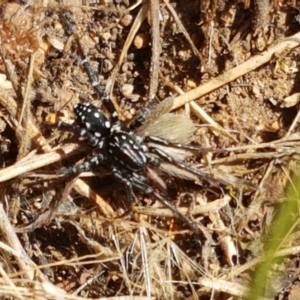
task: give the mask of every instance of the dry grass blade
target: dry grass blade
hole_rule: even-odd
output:
[[[37,155],[26,160],[15,164],[0,171],[0,183],[14,178],[23,174],[40,168],[61,160],[75,153],[76,150],[78,150],[78,145],[69,145],[61,147],[57,150],[43,154]]]
[[[182,32],[189,43],[194,53],[199,59],[200,63],[202,61],[201,56],[197,48],[191,38],[181,21],[173,7],[170,4],[168,0],[164,0],[164,2],[174,18],[176,23]]]
[[[10,222],[7,217],[2,204],[0,204],[0,218],[1,220],[0,225],[0,229],[2,234],[9,245],[18,255],[15,256],[21,271],[24,277],[31,280],[37,275],[41,280],[45,279],[44,275],[39,271],[38,271],[36,266],[32,260],[28,257],[27,253],[21,244]]]
[[[128,51],[129,47],[130,47],[135,36],[142,23],[146,17],[147,12],[149,7],[149,1],[142,3],[142,6],[138,14],[135,19],[133,24],[127,37],[124,45],[122,48],[118,62],[111,73],[111,75],[109,83],[107,88],[109,92],[110,95],[112,92],[116,78],[116,77]],[[112,100],[120,118],[122,115],[121,109],[118,106],[114,101],[114,99],[112,99]]]
[[[217,292],[224,292],[237,297],[244,297],[246,296],[248,292],[248,288],[242,285],[228,281],[223,280],[216,278],[200,278],[199,280],[199,284],[206,288],[210,287],[209,288]]]
[[[160,38],[160,34],[159,27],[160,29],[159,18],[159,0],[151,0],[150,5],[150,9],[152,28],[151,32],[152,38],[152,51],[151,66],[152,74],[150,83],[149,94],[149,99],[153,99],[157,93],[158,84],[159,72],[159,59],[161,52]]]
[[[296,47],[300,46],[300,33],[296,33],[296,34],[287,38],[280,42],[276,45],[270,48],[264,52],[251,58],[247,61],[217,77],[202,85],[179,96],[174,99],[174,104],[172,110],[178,108],[189,102],[197,99],[234,80],[256,69],[269,61],[275,54],[279,55],[283,51],[291,50]]]
[[[227,205],[231,199],[227,194],[223,199],[219,199],[205,205],[201,206],[199,205],[192,208],[194,209],[184,208],[179,208],[179,211],[184,215],[188,214],[191,215],[196,215],[203,214],[220,210],[221,209]],[[163,208],[159,208],[144,207],[136,206],[132,208],[136,212],[140,214],[141,214],[166,217],[173,217],[173,213],[169,209]]]

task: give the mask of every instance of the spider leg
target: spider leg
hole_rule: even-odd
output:
[[[109,96],[106,92],[104,87],[99,84],[98,78],[90,64],[87,59],[88,58],[84,58],[81,62],[81,64],[87,74],[91,84],[95,90],[101,98],[105,107],[111,115],[112,121],[114,122],[118,121],[118,116],[114,106]],[[82,45],[78,36],[76,36],[76,40],[79,47],[80,53],[82,57],[85,57]]]
[[[190,229],[198,235],[200,235],[200,232],[198,228],[182,214],[180,212],[177,208],[176,206],[175,206],[158,192],[153,190],[154,189],[145,182],[147,180],[144,176],[134,173],[132,173],[132,175],[130,179],[132,186],[140,190],[146,194],[150,194],[154,195],[156,199],[173,212],[175,216],[188,226]]]
[[[205,172],[195,168],[189,166],[183,162],[182,162],[172,157],[171,151],[169,154],[162,148],[155,147],[155,145],[148,145],[149,150],[152,154],[156,154],[156,159],[161,162],[164,161],[172,164],[182,170],[194,175],[199,178],[203,179],[209,183],[213,186],[217,187],[220,185],[226,186],[231,185],[235,186],[244,187],[251,190],[255,190],[257,187],[248,182],[242,179],[238,178],[234,176],[228,175],[225,178],[222,174],[210,175]]]
[[[201,233],[199,229],[194,223],[189,220],[178,210],[176,206],[174,206],[171,202],[167,200],[159,193],[155,191],[154,190],[153,194],[156,198],[159,201],[165,206],[171,210],[174,214],[176,218],[177,218],[187,225],[196,235],[200,235],[200,233]]]
[[[126,193],[127,201],[128,206],[125,211],[119,218],[122,218],[128,215],[132,212],[132,204],[134,200],[133,184],[132,184],[131,180],[131,176],[127,171],[126,173],[121,171],[116,167],[113,167],[112,169],[112,173],[115,178],[120,182],[124,184]]]
[[[150,101],[148,105],[144,108],[142,110],[139,116],[132,121],[129,125],[129,128],[132,130],[138,129],[142,124],[144,128],[150,123],[151,123],[170,111],[171,108],[173,104],[173,99],[174,98],[170,97],[162,101],[163,102],[158,102],[155,98],[151,100]]]
[[[112,116],[113,120],[118,120],[117,112],[115,110],[114,106],[109,97],[105,91],[105,88],[99,84],[98,79],[94,71],[86,58],[85,58],[80,62],[83,67],[89,78],[90,82],[97,93],[98,93],[102,100],[106,108]],[[84,53],[84,51],[80,41],[80,36],[76,32],[75,25],[76,23],[70,12],[66,10],[65,9],[62,13],[62,19],[63,21],[68,35],[75,35],[76,42],[77,42],[81,57],[87,57]]]
[[[134,196],[132,182],[131,184],[129,173],[121,172],[118,168],[114,167],[112,169],[112,173],[115,178],[120,182],[124,184],[126,192],[128,204],[130,205],[130,210],[131,208],[131,206],[134,200]]]
[[[99,143],[99,139],[94,135],[83,128],[77,125],[69,124],[62,121],[59,121],[58,123],[58,127],[66,131],[68,131],[80,136],[85,137],[88,139],[90,145],[95,146]]]
[[[190,150],[194,152],[203,152],[208,151],[212,152],[217,151],[223,151],[225,150],[221,150],[203,147],[195,146],[191,145],[187,145],[179,143],[171,142],[162,138],[155,136],[148,135],[150,136],[146,136],[144,140],[146,142],[151,142],[159,144],[170,147],[178,148],[188,150]]]
[[[210,176],[204,172],[198,169],[193,168],[183,163],[176,160],[171,156],[161,149],[151,147],[151,148],[148,149],[153,153],[157,154],[160,157],[168,162],[173,164],[180,168],[189,172],[205,180],[214,186],[216,185],[216,182],[223,185],[228,185],[228,182],[224,180]]]
[[[71,167],[62,169],[58,171],[58,174],[68,175],[73,174],[90,171],[94,169],[94,168],[102,163],[106,160],[105,156],[102,154],[98,153],[90,159],[86,160],[82,163]]]
[[[148,117],[152,109],[155,104],[153,100],[141,111],[141,112],[139,116],[130,123],[129,126],[130,130],[134,130],[133,131],[139,127],[144,123],[146,118]]]

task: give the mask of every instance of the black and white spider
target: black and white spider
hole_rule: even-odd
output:
[[[105,107],[111,114],[111,121],[107,118],[101,110],[90,103],[79,103],[74,106],[75,123],[71,125],[60,121],[58,125],[62,129],[69,131],[87,139],[89,144],[94,148],[94,156],[81,164],[60,170],[60,174],[69,174],[89,171],[100,165],[104,165],[109,168],[116,180],[124,184],[129,204],[133,202],[135,189],[147,194],[153,194],[156,198],[173,211],[175,215],[183,221],[195,232],[199,233],[198,228],[178,211],[176,207],[169,202],[164,192],[166,185],[156,170],[163,171],[175,176],[196,181],[200,179],[213,180],[208,175],[183,163],[186,158],[193,155],[195,151],[199,151],[199,147],[177,143],[172,141],[188,141],[195,127],[190,120],[185,117],[167,113],[172,105],[172,99],[166,99],[154,108],[145,110],[139,120],[128,126],[119,121],[113,106],[103,87],[98,82],[96,76],[88,62],[85,58],[81,63],[88,76],[92,85],[100,96]],[[145,132],[158,132],[157,127],[165,125],[170,124],[163,135],[169,139],[145,134]],[[150,177],[160,186],[159,191],[152,187]],[[179,136],[184,132],[185,136]]]
[[[134,190],[138,190],[146,194],[151,194],[174,212],[176,216],[186,223],[194,232],[199,233],[198,227],[181,214],[167,199],[165,191],[166,185],[159,173],[162,171],[171,175],[189,180],[215,182],[217,181],[198,169],[191,167],[184,162],[186,158],[194,155],[196,150],[198,153],[201,148],[187,145],[195,127],[188,118],[168,113],[172,105],[172,100],[168,99],[159,104],[154,108],[144,110],[141,118],[129,125],[124,124],[119,121],[113,104],[104,89],[99,83],[96,75],[87,60],[83,59],[82,65],[92,85],[101,98],[103,105],[110,114],[111,118],[107,118],[101,110],[90,103],[79,103],[74,106],[75,123],[71,125],[60,121],[58,125],[62,129],[69,131],[87,139],[89,144],[94,148],[94,156],[81,164],[61,170],[61,174],[69,174],[89,171],[100,165],[104,165],[111,170],[113,176],[124,185],[129,203],[134,201]],[[158,127],[167,127],[164,132],[159,130],[160,136],[156,135]],[[83,57],[83,49],[77,36],[78,47]],[[228,183],[218,178],[217,183],[226,184]],[[152,186],[154,180],[158,189]]]

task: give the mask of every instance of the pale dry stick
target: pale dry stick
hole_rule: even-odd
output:
[[[206,123],[208,123],[212,128],[212,132],[217,136],[218,136],[218,132],[222,133],[225,136],[236,142],[238,141],[233,137],[220,125],[211,118],[200,106],[193,101],[189,102],[191,109],[195,116],[196,116]]]
[[[130,10],[128,11],[133,10],[142,3],[143,0],[138,0],[137,2],[127,9]]]
[[[284,136],[286,138],[288,138],[291,134],[295,127],[297,125],[300,118],[300,109],[299,109],[297,114],[292,123],[287,132]]]
[[[7,284],[9,287],[10,292],[11,290],[11,295],[16,298],[22,300],[24,299],[22,295],[15,284],[12,281],[9,277],[7,273],[4,270],[0,264],[0,277],[3,278],[3,282],[2,285]]]
[[[44,274],[40,271],[32,260],[28,256],[26,252],[22,246],[4,210],[2,202],[0,204],[0,231],[2,236],[7,242],[10,247],[16,251],[20,255],[16,255],[15,258],[17,262],[20,269],[24,272],[23,276],[27,279],[32,280],[37,276],[40,280],[46,280]]]
[[[276,257],[288,256],[295,255],[299,255],[300,253],[300,246],[296,246],[292,247],[288,246],[288,248],[280,250],[276,253]]]
[[[30,159],[36,155],[37,155],[38,151],[38,149],[33,149],[35,150],[30,151],[26,156],[18,160],[18,163],[22,163],[25,162]]]
[[[16,281],[18,292],[22,294],[23,298],[16,297],[16,296],[11,289],[9,285],[5,285],[0,277],[0,295],[1,299],[12,299],[11,297],[15,297],[13,299],[22,299],[26,300],[30,299],[41,300],[49,299],[62,300],[85,300],[89,298],[70,295],[65,291],[60,288],[49,282],[30,281],[20,280]],[[108,300],[108,298],[101,298],[101,300]],[[134,300],[134,298],[130,298],[129,300]],[[109,298],[109,300],[113,300],[113,298]],[[117,300],[120,300],[119,296]]]
[[[31,87],[32,79],[32,75],[34,66],[35,58],[35,53],[33,53],[30,58],[29,70],[28,70],[26,87],[25,89],[25,93],[23,93],[22,104],[21,112],[20,112],[18,124],[17,128],[21,131],[20,129],[23,118],[25,112],[25,116],[23,124],[24,124],[22,134],[22,139],[20,140],[20,144],[17,159],[19,159],[23,157],[27,154],[29,150],[28,150],[30,143],[30,136],[29,136],[27,128],[29,127],[29,122],[31,114],[30,113],[30,109],[31,105],[29,98],[29,94]]]
[[[23,102],[19,118],[18,125],[19,126],[20,126],[22,121],[25,110],[26,107],[30,107],[30,103],[28,103],[28,98],[31,87],[32,80],[32,76],[35,59],[35,52],[31,54],[30,59],[29,67],[27,76],[27,80],[26,84],[25,91],[23,98]]]
[[[296,152],[296,150],[289,150],[291,151],[287,151],[279,153],[275,151],[273,152],[263,152],[265,153],[260,152],[248,153],[234,154],[230,156],[219,159],[216,159],[210,162],[211,165],[220,165],[229,164],[234,162],[248,160],[253,159],[251,160],[260,159],[269,159],[270,157],[275,158],[280,158],[285,156],[290,155]],[[202,164],[198,164],[197,166],[202,166]]]
[[[145,278],[146,294],[149,298],[152,290],[151,285],[152,287],[151,279],[153,275],[150,270],[151,263],[151,259],[149,262],[149,248],[147,248],[147,244],[146,241],[148,240],[149,243],[149,239],[147,239],[147,232],[146,228],[140,227],[137,233],[139,238],[139,243],[141,246],[141,255],[143,263],[143,277]],[[155,264],[155,269],[158,270],[158,264]]]
[[[0,183],[14,178],[30,171],[40,168],[58,161],[68,156],[76,150],[80,146],[73,144],[61,147],[57,150],[43,154],[37,155],[25,161],[20,163],[18,162],[13,165],[1,170],[0,173]]]
[[[151,0],[150,3],[151,26],[152,45],[151,62],[151,74],[150,78],[149,99],[151,100],[155,97],[157,90],[158,86],[159,68],[159,59],[161,51],[160,39],[159,20],[159,0]]]
[[[23,256],[22,257],[21,253],[17,252],[18,251],[9,246],[5,243],[1,241],[0,242],[0,249],[1,249],[7,253],[8,255],[13,256],[11,255],[15,256],[19,256],[19,258],[24,260],[27,258]],[[3,257],[2,258],[3,260]]]
[[[205,95],[242,76],[252,71],[266,63],[271,59],[273,55],[287,50],[288,49],[290,50],[300,45],[300,31],[298,33],[292,36],[285,39],[278,44],[270,48],[264,52],[249,59],[249,60],[214,78],[208,82],[175,98],[172,110],[180,107],[187,103],[200,98]]]
[[[84,196],[89,199],[92,199],[96,204],[98,208],[98,209],[105,217],[110,218],[114,218],[116,217],[116,213],[110,205],[83,181],[84,180],[77,179],[74,186],[76,191],[83,196]],[[123,226],[125,230],[126,228],[125,224],[124,223]]]
[[[210,203],[208,203],[204,206],[200,205],[198,205],[192,209],[185,207],[180,207],[179,206],[178,211],[184,215],[188,214],[193,215],[206,214],[204,213],[214,212],[219,210],[227,205],[231,199],[228,195],[225,195],[224,198],[216,200]],[[168,209],[166,208],[159,208],[146,207],[134,206],[132,211],[142,214],[155,216],[168,217],[173,217],[174,213]]]
[[[257,264],[262,262],[263,257],[257,257],[248,262],[247,262],[243,265],[238,265],[232,268],[228,274],[226,274],[221,277],[223,279],[230,279],[238,276],[249,270],[254,268]],[[289,256],[294,255],[299,255],[300,251],[300,246],[296,246],[294,247],[289,247],[286,249],[280,250],[276,253],[275,257]]]
[[[69,259],[63,258],[61,260],[50,263],[44,264],[40,266],[37,266],[38,269],[51,268],[61,266],[73,266],[71,267],[89,265],[97,263],[101,263],[105,264],[105,263],[117,260],[120,257],[114,254],[114,257],[104,258],[99,258],[104,254],[102,253],[97,253],[93,254],[90,254],[81,256],[77,256],[73,258]],[[16,272],[11,275],[11,278],[16,279],[20,278],[18,277],[23,273],[19,272]]]
[[[137,15],[135,18],[134,22],[127,37],[121,52],[118,62],[111,73],[110,79],[108,80],[107,87],[108,93],[111,95],[117,75],[122,64],[127,54],[128,50],[131,45],[134,38],[135,38],[136,34],[144,20],[145,20],[148,10],[149,6],[149,1],[145,1],[142,5],[142,6]],[[123,115],[122,114],[121,110],[112,97],[111,96],[111,101],[112,101],[117,112],[119,116],[119,117]]]
[[[288,146],[291,147],[300,146],[300,135],[299,133],[295,133],[291,135],[280,139],[269,142],[247,145],[232,147],[222,149],[222,150],[227,151],[234,151],[253,150],[267,148],[278,149],[283,148]]]
[[[263,185],[266,180],[271,173],[272,169],[274,165],[274,159],[277,157],[275,156],[269,156],[273,158],[273,159],[269,164],[262,179],[259,184],[259,188],[256,192],[254,196],[250,206],[253,204],[256,204],[258,198],[259,201],[259,196],[263,190]],[[297,114],[287,132],[282,139],[288,139],[297,124],[300,117],[300,109]],[[296,151],[295,144],[292,145],[296,153]],[[292,155],[292,153],[288,153],[285,155]],[[241,224],[240,228],[242,228],[243,225]]]
[[[208,216],[210,220],[213,225],[214,231],[217,234],[219,243],[222,250],[225,256],[225,258],[227,262],[230,267],[234,266],[233,257],[238,257],[238,251],[236,246],[233,240],[231,235],[228,232],[228,230],[226,226],[223,221],[219,211],[215,211],[208,214]]]
[[[201,286],[215,290],[219,292],[224,292],[237,297],[242,297],[246,296],[249,290],[244,286],[241,285],[237,283],[235,283],[221,279],[215,278],[207,278],[201,277],[203,278],[199,278],[198,282]]]
[[[195,56],[197,56],[200,62],[202,61],[201,55],[198,50],[196,46],[194,44],[188,33],[185,28],[173,7],[170,4],[168,0],[164,0],[164,2],[169,10],[178,26],[182,32],[186,39],[190,45]]]

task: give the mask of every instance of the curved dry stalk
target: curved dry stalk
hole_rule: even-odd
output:
[[[248,292],[248,288],[237,283],[235,283],[217,278],[207,278],[201,277],[198,281],[201,286],[212,289],[218,292],[223,292],[239,297],[244,297]]]
[[[108,94],[112,94],[111,93],[113,89],[116,78],[116,77],[123,62],[127,54],[128,50],[131,45],[134,38],[146,16],[149,6],[149,2],[147,1],[143,3],[141,8],[139,12],[135,18],[134,22],[127,37],[121,52],[120,55],[118,62],[111,73],[110,78],[107,85]],[[115,102],[113,98],[114,97],[111,97],[111,101],[112,101],[117,112],[119,117],[123,115],[120,108],[119,107]]]
[[[150,2],[151,26],[152,30],[151,31],[152,41],[151,45],[152,49],[151,54],[152,55],[151,62],[151,72],[149,90],[149,97],[151,101],[155,96],[157,92],[158,85],[159,71],[160,66],[159,61],[161,50],[162,48],[160,44],[160,33],[159,10],[159,0],[151,0]]]
[[[14,178],[23,174],[34,170],[48,165],[61,160],[61,159],[65,158],[71,154],[77,149],[79,145],[73,144],[72,145],[68,145],[61,148],[57,150],[43,154],[37,155],[24,161],[15,163],[15,164],[0,171],[0,183]]]
[[[5,212],[2,204],[0,204],[0,228],[1,234],[7,242],[10,247],[14,250],[13,252],[15,256],[17,262],[20,268],[24,272],[23,276],[28,279],[31,280],[36,276],[42,280],[46,280],[44,274],[40,271],[32,260],[28,257],[27,253],[24,249],[19,240]]]
[[[229,70],[206,83],[175,98],[172,110],[180,107],[207,94],[240,77],[252,71],[266,63],[272,59],[273,55],[278,54],[284,51],[290,50],[300,45],[300,33],[298,33],[285,39],[276,45],[270,48],[264,52],[258,55],[254,56],[245,62],[236,67]]]
[[[199,205],[195,206],[194,208],[190,209],[186,207],[180,207],[179,206],[178,211],[184,215],[197,215],[212,212],[217,211],[224,207],[228,204],[231,199],[229,195],[225,195],[224,198],[216,200],[210,203],[205,204],[205,206]],[[174,213],[170,210],[166,208],[145,207],[135,206],[134,206],[132,211],[142,214],[155,216],[168,217],[173,217]]]

